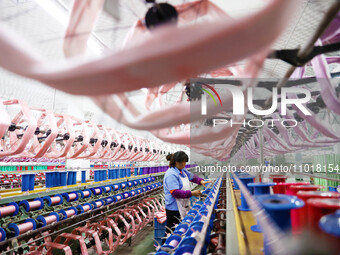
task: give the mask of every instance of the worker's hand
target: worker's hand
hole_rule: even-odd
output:
[[[204,186],[208,183],[212,183],[212,181],[211,180],[205,181],[203,180],[199,183]]]
[[[195,191],[191,191],[192,196],[201,196],[202,194],[200,190],[193,190]]]

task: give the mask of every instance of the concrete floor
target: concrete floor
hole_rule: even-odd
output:
[[[153,237],[154,239],[154,227],[153,225],[151,226],[147,226],[137,233],[137,235],[132,238],[131,246],[130,246],[126,243],[124,244],[120,247],[113,253],[111,254],[118,255],[144,255],[155,251]]]

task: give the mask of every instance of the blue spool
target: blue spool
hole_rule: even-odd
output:
[[[86,205],[88,205],[90,207],[89,211],[92,210],[93,207],[94,206],[89,203],[84,203],[83,205],[79,205],[75,207],[78,209],[78,213],[81,214],[85,212],[83,207]]]
[[[249,183],[248,186],[253,188],[253,192],[255,196],[256,195],[270,194],[270,187],[276,185],[276,183]],[[251,230],[255,232],[262,232],[260,225],[256,224],[256,225],[251,226]]]
[[[69,193],[62,193],[61,195],[66,198],[67,203],[68,202],[77,201],[79,197],[77,192],[71,192]],[[74,200],[70,201],[70,196],[71,194],[75,194],[76,196],[76,198]]]
[[[45,184],[46,188],[54,187],[52,185],[53,173],[51,172],[46,172],[45,175]],[[25,184],[24,181],[24,176],[26,175],[22,175],[22,189],[23,189]]]
[[[19,204],[20,207],[22,205],[26,211],[27,212],[31,211],[30,205],[28,201],[26,200],[22,200]],[[40,206],[37,208],[33,210],[39,210],[43,208],[44,206],[43,200],[41,198],[37,198],[32,201],[38,201],[40,202]]]
[[[126,199],[130,197],[130,193],[128,192],[124,192],[123,194],[123,198]]]
[[[73,176],[72,174],[73,179],[72,184],[77,184],[77,171],[73,171]]]
[[[329,191],[337,192],[337,188],[335,187],[328,187]]]
[[[130,189],[133,185],[133,182],[129,181],[128,180],[127,185]]]
[[[17,224],[13,223],[9,223],[11,224],[8,224],[8,228],[13,231],[14,231],[15,235],[15,237],[20,235],[19,226],[18,228]],[[26,219],[24,222],[24,223],[31,222],[33,226],[32,230],[35,230],[36,228],[36,223],[34,219],[28,218],[30,219]]]
[[[106,186],[102,188],[104,188],[104,192],[106,193],[110,193],[112,191],[112,187],[109,185]]]
[[[30,178],[29,185],[29,190],[34,190],[35,178],[35,174],[30,174],[29,177]]]
[[[97,200],[96,201],[96,202],[100,202],[101,204],[101,206],[100,207],[104,205],[105,205],[105,203],[103,199],[99,199]]]
[[[43,201],[47,201],[48,206],[52,206],[52,201],[50,196],[45,196],[44,198],[43,196]],[[62,203],[63,201],[63,199],[61,195],[59,194],[58,194],[53,197],[59,197],[60,199],[60,201],[56,204],[54,205],[58,205]]]
[[[323,216],[320,220],[319,222],[319,226],[322,230],[324,232],[330,235],[340,238],[340,209],[335,212],[335,213]]]
[[[98,170],[94,170],[94,182],[98,182],[99,181],[98,178]]]
[[[143,175],[144,173],[144,168],[140,168],[139,171],[139,175]]]
[[[143,182],[146,183],[148,182],[147,178],[143,178]]]
[[[47,225],[47,223],[45,217],[41,215],[40,215],[37,217],[37,221],[38,219],[41,223],[42,221],[43,227]],[[55,212],[53,212],[49,214],[49,216],[53,215],[56,216],[56,222],[59,222],[60,218],[59,219],[59,214]]]
[[[164,243],[163,247],[166,247],[172,249],[176,248],[180,242],[182,238],[181,236],[174,234],[171,235],[171,236],[167,238],[166,242]],[[175,246],[173,246],[169,244],[173,241],[176,240],[177,242],[177,246],[173,247]]]
[[[133,183],[134,186],[137,186],[138,185],[138,181],[136,180],[134,180]]]
[[[157,251],[156,255],[169,255],[171,254],[164,251],[160,250],[158,251]]]
[[[299,208],[303,207],[305,203],[301,200],[294,196],[278,194],[273,195],[260,195],[255,197],[258,201],[271,217],[277,225],[282,231],[287,232],[291,231],[291,225],[290,210]],[[271,254],[266,239],[267,241],[266,235],[264,238],[264,254]]]
[[[247,187],[250,192],[251,193],[252,193],[252,189],[247,186],[248,183],[252,183],[254,180],[254,176],[250,176],[249,175],[245,176],[239,177],[240,181]],[[251,210],[248,205],[242,192],[241,193],[241,206],[240,206],[237,208],[241,211],[249,211]]]
[[[93,201],[89,203],[93,206],[93,209],[96,209],[97,208],[97,204]]]
[[[184,235],[187,231],[189,228],[189,223],[180,223],[176,228],[175,227],[174,234],[180,235]]]
[[[61,172],[59,172],[60,180],[60,186],[66,186],[67,184],[67,172],[65,171]]]
[[[197,243],[197,240],[195,238],[188,236],[187,236],[183,238],[179,245],[179,247],[186,245],[189,245],[195,247]]]
[[[103,190],[101,187],[97,187],[95,188],[90,188],[90,189],[95,197],[96,196],[97,196],[102,194]]]
[[[74,192],[77,193],[78,193],[78,197],[79,199],[83,199],[84,198],[84,194],[83,191],[79,190],[78,190]]]
[[[55,187],[59,186],[59,181],[60,181],[59,177],[59,173],[58,171],[54,171],[53,173],[52,186]]]
[[[120,184],[118,183],[116,184],[112,184],[112,190],[114,191],[118,191],[120,188]]]
[[[180,247],[175,251],[174,255],[190,254],[192,254],[194,250],[195,246],[189,245],[184,245]]]
[[[29,185],[30,179],[29,174],[22,174],[22,186],[21,188],[22,192],[30,190],[29,189]]]
[[[63,220],[66,219],[67,219],[67,214],[65,210],[61,210],[57,213],[61,213],[63,216]],[[73,210],[75,213],[76,216],[78,214],[78,210],[74,207],[71,207],[66,210],[68,211],[69,210]]]
[[[114,197],[115,202],[119,202],[119,201],[123,200],[123,196],[120,194],[116,195]]]
[[[7,204],[7,206],[14,206],[15,208],[15,212],[10,216],[16,216],[17,215],[19,211],[19,207],[17,203],[15,202],[9,202],[11,203]],[[0,216],[1,218],[1,214],[0,212]]]
[[[195,218],[194,221],[190,226],[187,232],[186,231],[186,236],[191,236],[192,233],[197,231],[199,232],[201,231],[204,224],[204,222],[200,221],[195,221]]]
[[[88,198],[92,196],[91,195],[92,193],[90,189],[85,189],[82,191],[84,198]],[[83,192],[88,191],[88,194],[90,195],[86,196],[85,197],[85,193]]]
[[[124,183],[120,183],[120,187],[122,190],[126,188],[127,186],[126,182],[122,182]]]
[[[139,185],[143,184],[143,179],[139,179],[138,181]]]
[[[112,197],[108,197],[104,199],[106,205],[109,204],[110,204],[114,202],[114,199]]]
[[[182,223],[186,222],[191,224],[194,218],[193,216],[188,215],[184,217],[182,221]]]
[[[72,183],[72,173],[69,171],[67,171],[67,185],[71,185]]]
[[[81,172],[81,183],[86,183],[86,172],[87,171],[83,170]]]
[[[3,228],[0,228],[1,237],[0,241],[4,241],[6,238],[6,233]]]

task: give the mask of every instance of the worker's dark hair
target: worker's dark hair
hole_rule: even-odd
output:
[[[166,160],[169,161],[170,161],[173,155],[174,154],[169,154],[166,156]]]
[[[188,158],[189,159],[187,154],[183,151],[177,151],[177,152],[173,154],[169,154],[171,155],[169,166],[170,167],[175,167],[177,161],[178,162],[188,162]],[[168,160],[168,155],[167,158]]]

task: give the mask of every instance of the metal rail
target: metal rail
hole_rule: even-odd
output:
[[[201,232],[195,232],[194,236],[193,236],[197,241],[197,243],[193,252],[194,255],[198,255],[202,254],[202,250],[206,237],[207,230],[210,223],[210,220],[214,207],[222,180],[222,175],[224,174],[221,174],[219,178],[216,191],[216,195],[213,200],[211,206],[209,206],[207,216],[202,216],[202,220],[204,223]]]
[[[44,192],[44,196],[49,196],[53,195],[58,194],[62,191],[63,192],[69,192],[76,191],[82,189],[98,187],[97,186],[114,184],[122,182],[126,182],[132,180],[151,177],[151,176],[156,177],[164,175],[164,172],[160,173],[143,175],[111,180],[106,180],[106,181],[78,184],[65,186],[56,187],[50,188],[45,188],[24,192],[19,192],[13,193],[13,196],[6,196],[6,193],[0,193],[0,205],[9,203],[10,202],[14,202],[22,200],[27,200],[35,198],[40,196],[40,193]]]

